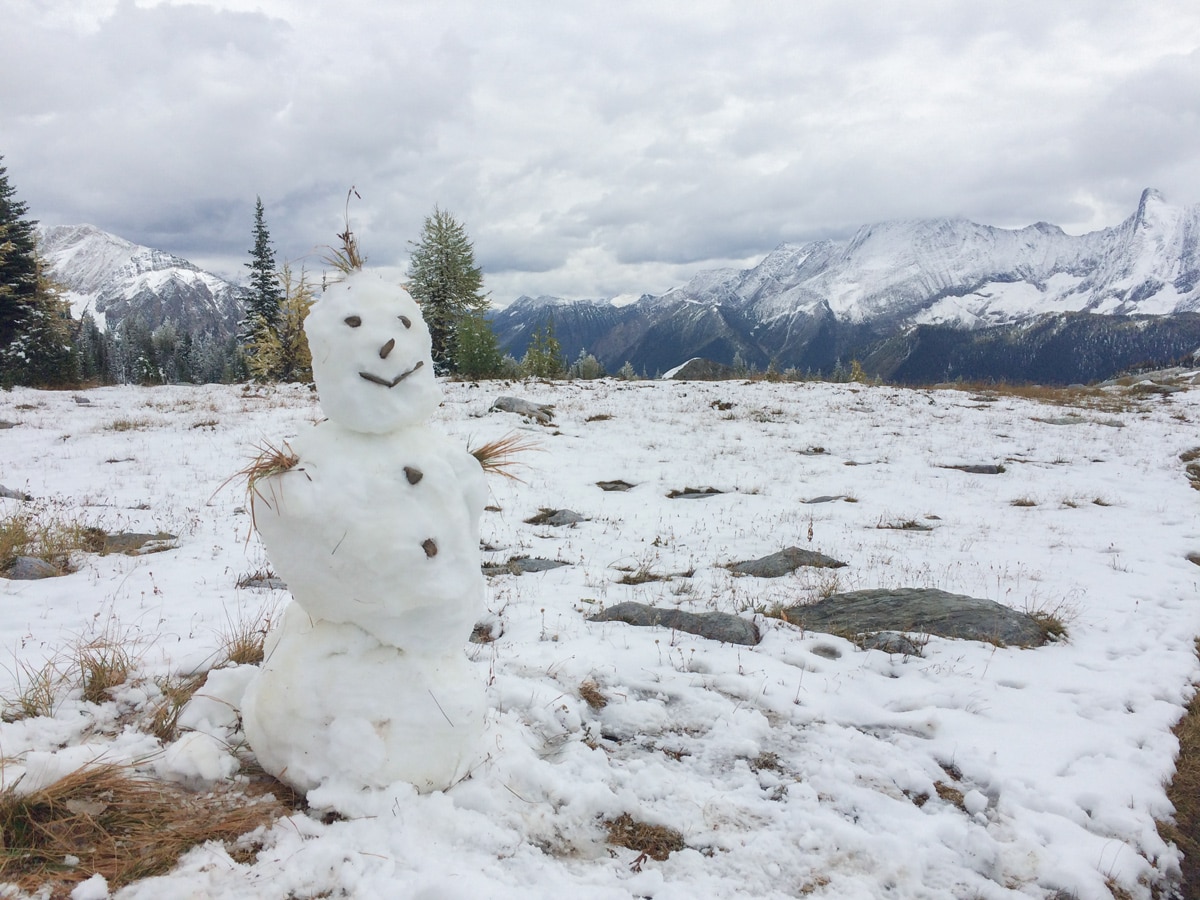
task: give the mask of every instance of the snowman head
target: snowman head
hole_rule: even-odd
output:
[[[358,271],[327,290],[311,310],[304,323],[312,358],[312,370],[323,410],[330,419],[351,430],[368,433],[384,433],[424,421],[436,410],[442,398],[433,373],[430,335],[418,305],[404,289],[387,283],[375,273]]]

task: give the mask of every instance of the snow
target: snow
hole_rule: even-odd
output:
[[[482,751],[465,781],[423,794],[405,781],[369,790],[335,779],[310,792],[310,805],[255,836],[262,848],[246,862],[214,843],[194,848],[171,873],[116,890],[116,900],[214,896],[260,900],[287,896],[777,898],[1109,897],[1117,887],[1140,899],[1179,863],[1153,822],[1172,813],[1165,792],[1177,746],[1170,732],[1200,675],[1192,643],[1200,630],[1200,569],[1184,557],[1200,550],[1200,495],[1189,489],[1177,454],[1195,446],[1200,393],[1146,398],[1064,419],[1066,410],[1008,396],[982,403],[967,393],[821,384],[601,382],[440,385],[446,399],[431,421],[461,447],[520,430],[540,447],[521,456],[520,482],[491,476],[481,533],[490,565],[526,554],[570,563],[551,572],[490,577],[485,601],[503,633],[460,657],[487,692]],[[145,556],[81,555],[77,573],[37,582],[0,582],[0,634],[11,657],[1,692],[82,637],[120,633],[138,660],[139,676],[104,705],[62,696],[54,716],[0,724],[4,785],[35,765],[45,778],[98,757],[173,774],[190,784],[228,778],[226,756],[248,758],[236,708],[256,667],[219,668],[184,713],[185,735],[168,747],[130,725],[131,712],[155,697],[154,677],[210,667],[230,624],[280,612],[288,593],[237,587],[239,577],[268,565],[239,487],[220,487],[264,439],[296,441],[325,414],[304,386],[91,389],[83,406],[66,393],[19,389],[0,395],[0,418],[19,423],[1,434],[0,484],[32,493],[48,510],[116,529],[178,534],[177,548]],[[1031,651],[930,637],[919,659],[862,650],[838,637],[803,631],[762,613],[840,589],[922,585],[1065,614],[1068,640]],[[765,635],[756,648],[719,645],[683,633],[586,621],[593,611],[627,600],[753,616]],[[605,843],[603,821],[623,814],[680,830],[687,846],[660,862]],[[845,570],[800,570],[780,580],[735,577],[724,567],[794,544],[847,560]],[[555,427],[542,429],[488,408],[499,394],[555,404]],[[524,524],[542,508],[572,508],[590,519],[567,529]],[[668,500],[668,490],[711,485],[727,493],[696,500]],[[388,698],[397,686],[379,678],[348,701]],[[943,465],[1003,462],[1002,475],[971,475]],[[909,518],[935,526],[921,533],[877,527]],[[579,691],[591,680],[608,703],[593,709]],[[626,493],[600,491],[595,482],[620,478],[636,486]],[[310,685],[311,708],[342,687]],[[620,583],[641,568],[665,580]],[[348,754],[370,750],[347,730]],[[803,504],[824,494],[853,500]]]

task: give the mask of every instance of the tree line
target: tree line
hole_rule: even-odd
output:
[[[89,311],[76,320],[38,249],[35,220],[29,219],[27,204],[17,199],[4,167],[0,164],[0,386],[26,385],[46,387],[130,383],[146,384],[257,381],[311,381],[311,358],[302,326],[305,316],[328,280],[326,275],[316,284],[305,269],[277,263],[261,197],[255,199],[246,308],[236,338],[191,333],[169,321],[153,328],[134,316],[125,316],[115,327],[102,330]],[[599,377],[607,373],[593,355],[583,353],[572,363],[564,361],[551,318],[535,331],[521,360],[502,353],[487,317],[488,297],[465,226],[447,211],[434,207],[412,248],[405,287],[420,305],[431,334],[433,362],[437,373],[461,379]],[[325,262],[340,268],[348,250],[351,263],[362,264],[347,224],[343,248]],[[635,378],[631,365],[618,374]]]

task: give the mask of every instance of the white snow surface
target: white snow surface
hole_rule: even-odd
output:
[[[1154,820],[1172,814],[1165,792],[1177,746],[1171,732],[1199,674],[1192,641],[1200,632],[1200,569],[1185,557],[1200,550],[1200,494],[1189,489],[1178,454],[1196,445],[1200,392],[1130,401],[1127,410],[1067,410],[1007,396],[981,403],[968,392],[820,384],[603,382],[448,385],[434,423],[465,445],[521,430],[541,447],[521,456],[520,482],[493,476],[481,530],[487,563],[528,555],[569,563],[550,572],[490,577],[487,598],[495,642],[467,645],[466,665],[487,689],[486,751],[461,783],[424,795],[405,783],[368,791],[330,783],[310,793],[311,812],[298,811],[259,834],[257,856],[241,864],[215,842],[193,849],[171,873],[116,890],[117,900],[216,897],[250,900],[316,896],[430,898],[981,898],[1150,896],[1150,885],[1175,873],[1179,854],[1157,835]],[[231,776],[221,750],[248,759],[236,709],[253,668],[220,668],[185,712],[186,735],[167,748],[135,725],[157,693],[154,678],[210,667],[230,626],[281,610],[287,592],[236,587],[240,577],[267,567],[240,485],[222,485],[268,439],[295,436],[323,415],[305,386],[91,389],[83,406],[68,393],[20,389],[0,394],[0,418],[18,424],[0,433],[0,484],[32,494],[45,513],[79,518],[107,529],[176,533],[176,548],[145,556],[80,555],[73,575],[39,581],[0,581],[0,633],[9,656],[1,688],[10,697],[33,666],[98,633],[121,635],[138,660],[138,675],[100,706],[63,695],[54,716],[0,723],[5,785],[34,768],[46,779],[102,756],[193,782]],[[1069,639],[1033,651],[930,637],[919,659],[862,650],[838,637],[805,631],[761,613],[842,589],[923,585],[1066,615]],[[627,600],[753,617],[764,634],[758,647],[723,645],[682,633],[586,620],[596,610]],[[660,862],[605,843],[604,821],[623,814],[680,830],[687,846]],[[724,566],[792,545],[825,552],[849,564],[770,580],[733,576]],[[555,405],[555,427],[542,429],[488,408],[501,393]],[[524,523],[542,508],[571,508],[589,519],[567,529]],[[943,465],[1003,462],[1003,475],[971,475]],[[689,501],[665,497],[685,485],[727,492]],[[877,527],[911,518],[934,526],[928,533]],[[608,699],[598,710],[580,696],[588,680]],[[595,482],[618,478],[636,485],[626,493],[602,491]],[[939,795],[938,784],[961,791],[961,805]],[[625,579],[642,570],[665,580]],[[821,494],[849,498],[805,505]],[[0,499],[5,515],[23,503]],[[328,807],[346,817],[324,823]]]

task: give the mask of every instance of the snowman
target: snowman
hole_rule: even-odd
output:
[[[264,769],[303,793],[326,783],[378,789],[403,780],[423,791],[443,790],[464,775],[474,760],[483,730],[485,688],[465,656],[464,643],[485,607],[478,545],[479,521],[487,495],[483,469],[464,448],[425,425],[442,400],[433,372],[430,335],[417,304],[404,290],[360,270],[325,292],[305,320],[314,377],[326,418],[291,443],[297,464],[256,480],[252,496],[255,523],[276,571],[288,582],[293,598],[267,642],[261,673],[247,691],[242,710],[246,738]]]

